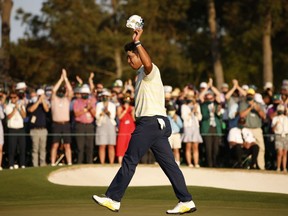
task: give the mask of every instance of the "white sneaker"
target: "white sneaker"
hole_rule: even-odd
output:
[[[174,209],[170,210],[167,210],[166,213],[169,214],[178,214],[191,213],[195,211],[196,211],[196,207],[193,201],[191,200],[192,201],[184,202],[180,202],[176,205]]]
[[[114,212],[118,212],[120,208],[120,202],[115,201],[107,197],[100,197],[96,195],[93,195],[92,197],[95,202],[100,205],[109,209],[110,210]]]
[[[14,164],[14,169],[18,169],[19,167],[19,165],[18,164]]]
[[[0,171],[4,170],[3,169],[0,165]]]

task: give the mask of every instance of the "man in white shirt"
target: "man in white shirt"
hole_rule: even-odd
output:
[[[9,168],[12,169],[14,168],[14,160],[17,149],[18,146],[19,150],[19,161],[18,161],[21,168],[25,168],[26,143],[24,124],[24,119],[26,116],[26,110],[24,104],[21,103],[16,92],[11,92],[10,94],[10,98],[9,103],[6,105],[5,109],[5,113],[7,117],[7,124],[9,136],[8,154],[9,162]],[[15,169],[17,166],[16,164]]]
[[[156,65],[152,63],[150,57],[140,42],[140,38],[143,32],[143,29],[135,29],[133,35],[133,42],[126,44],[125,49],[127,56],[128,63],[133,69],[138,71],[135,89],[135,104],[136,128],[131,137],[128,148],[123,159],[121,167],[107,190],[104,197],[93,195],[94,201],[100,205],[105,207],[114,212],[118,212],[120,208],[120,202],[135,172],[136,167],[144,154],[151,148],[158,163],[169,179],[173,187],[175,193],[179,201],[175,208],[166,212],[168,214],[180,214],[194,212],[196,208],[191,195],[187,189],[184,177],[175,160],[168,139],[171,134],[171,128],[169,120],[166,116],[164,90],[159,69]]]
[[[234,166],[237,168],[243,168],[242,162],[243,156],[244,155],[252,155],[252,157],[250,165],[250,169],[256,169],[257,167],[257,158],[259,151],[259,147],[256,143],[256,140],[252,133],[248,128],[244,128],[245,123],[245,119],[241,117],[238,121],[238,126],[231,129],[230,130],[227,139],[228,140],[232,155],[236,160],[237,164]]]

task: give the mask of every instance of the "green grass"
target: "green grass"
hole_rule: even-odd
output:
[[[168,208],[172,208],[177,202],[171,187],[166,186],[160,187],[129,187],[121,203],[121,209],[119,213],[113,213],[95,204],[91,198],[92,194],[103,194],[107,187],[83,187],[55,185],[49,182],[47,178],[50,172],[60,168],[56,167],[45,167],[43,168],[31,168],[15,170],[4,170],[0,172],[0,216],[7,216],[17,215],[26,216],[49,216],[53,215],[70,216],[84,216],[88,215],[107,216],[111,215],[128,216],[150,216],[166,215],[165,212]],[[237,191],[200,187],[189,187],[189,190],[192,194],[198,210],[191,215],[236,216],[268,216],[273,215],[277,216],[288,215],[288,195],[271,193],[261,193]],[[277,184],[277,182],[271,182],[271,184]]]

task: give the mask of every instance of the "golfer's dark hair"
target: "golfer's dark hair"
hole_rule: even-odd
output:
[[[135,43],[133,42],[129,42],[131,43],[127,43],[124,47],[125,52],[130,51],[135,52],[133,53],[137,53],[137,49]]]

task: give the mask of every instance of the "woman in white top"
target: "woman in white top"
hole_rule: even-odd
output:
[[[199,143],[203,142],[200,132],[199,121],[201,121],[202,117],[202,116],[199,104],[196,101],[194,95],[190,94],[186,96],[186,103],[181,106],[181,117],[183,120],[184,129],[183,134],[182,141],[186,144],[185,151],[186,161],[188,166],[190,167],[194,167],[199,168]],[[193,156],[194,166],[192,165],[191,151],[193,152]]]
[[[106,153],[106,146],[108,146],[108,155],[109,163],[113,165],[115,158],[116,132],[116,123],[115,119],[116,115],[116,105],[113,103],[109,101],[110,95],[111,96],[110,92],[106,91],[102,93],[102,101],[96,104],[96,125],[97,123],[96,132],[96,145],[99,146],[99,155],[100,163],[103,164],[105,163]]]
[[[281,171],[281,161],[282,163],[283,172],[287,172],[286,166],[287,162],[288,139],[288,117],[285,113],[285,106],[281,104],[280,103],[277,107],[277,114],[272,120],[272,130],[274,131],[275,135],[275,147],[277,151],[277,171]]]

